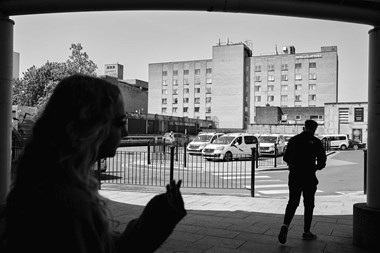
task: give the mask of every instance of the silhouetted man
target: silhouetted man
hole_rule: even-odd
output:
[[[283,245],[286,241],[289,226],[293,218],[300,201],[301,193],[303,194],[304,206],[304,232],[302,236],[304,240],[312,240],[317,238],[316,234],[311,233],[310,230],[313,214],[315,193],[316,193],[318,181],[315,172],[324,168],[326,164],[326,154],[321,141],[313,135],[314,134],[318,126],[317,122],[310,120],[306,120],[303,132],[293,137],[289,140],[283,160],[288,164],[289,170],[289,180],[288,184],[289,188],[289,200],[287,205],[284,219],[284,223],[281,228],[278,238]]]

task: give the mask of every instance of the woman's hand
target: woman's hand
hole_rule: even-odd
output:
[[[171,184],[166,185],[166,193],[169,204],[176,210],[182,212],[184,211],[184,202],[182,196],[180,192],[180,188],[182,181],[183,180],[178,180],[178,183],[176,184],[175,180],[173,180],[169,183]]]

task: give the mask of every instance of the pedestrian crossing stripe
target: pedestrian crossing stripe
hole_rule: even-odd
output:
[[[250,179],[251,177],[251,175],[246,175],[248,176],[232,176],[222,177],[220,178],[226,180],[239,179]],[[255,178],[271,178],[268,176],[255,176]]]
[[[288,187],[288,185],[286,184],[269,184],[267,185],[255,185],[255,189],[260,188],[275,188],[284,187]]]
[[[268,195],[273,194],[288,194],[289,192],[289,190],[259,190],[261,191],[256,191],[259,193]],[[318,190],[317,189],[317,193],[321,193],[324,191]],[[256,186],[255,188],[257,188]]]

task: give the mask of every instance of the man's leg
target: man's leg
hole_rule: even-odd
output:
[[[285,243],[287,238],[288,228],[293,218],[297,208],[298,207],[301,195],[302,188],[297,185],[289,183],[289,200],[286,209],[284,219],[284,223],[281,228],[278,238],[279,242],[283,244]]]
[[[315,185],[313,185],[309,187],[306,187],[303,192],[304,204],[304,231],[303,238],[309,240],[315,239],[318,237],[317,236],[311,233],[310,230],[311,225],[313,216],[313,211],[315,204],[315,195],[317,188]]]

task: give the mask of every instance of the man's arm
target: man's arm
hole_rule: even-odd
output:
[[[318,141],[317,158],[317,170],[321,170],[326,167],[326,162],[327,158],[325,150],[321,141]]]

